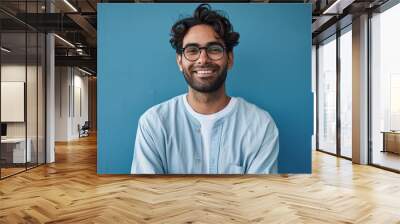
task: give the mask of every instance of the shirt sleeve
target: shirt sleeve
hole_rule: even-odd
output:
[[[265,131],[261,146],[258,151],[254,159],[248,168],[246,173],[251,174],[278,174],[278,164],[279,142],[279,133],[277,128],[273,120],[271,119]]]
[[[161,140],[156,138],[156,134],[154,128],[150,128],[156,124],[148,124],[152,121],[156,121],[156,119],[145,119],[142,117],[139,121],[137,130],[132,164],[131,169],[131,174],[165,174],[163,167],[162,162],[157,146],[157,141]]]

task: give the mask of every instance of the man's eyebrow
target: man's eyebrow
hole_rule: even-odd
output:
[[[189,43],[184,46],[186,47],[191,46],[195,46],[199,47],[200,45],[196,43]]]
[[[223,44],[217,41],[214,41],[206,43],[205,47],[206,46],[214,45],[216,44],[224,46],[223,45]],[[201,46],[197,43],[187,43],[185,46],[185,47],[192,46],[200,47]]]
[[[206,46],[215,45],[222,45],[223,47],[223,44],[217,41],[213,41],[215,42],[210,42],[206,44]]]

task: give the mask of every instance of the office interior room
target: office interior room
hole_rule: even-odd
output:
[[[62,6],[70,7],[59,1],[38,1],[1,1],[1,8],[1,58],[1,129],[2,137],[0,149],[1,154],[0,178],[5,178],[37,166],[55,161],[54,144],[60,142],[65,142],[75,140],[87,134],[89,130],[81,127],[89,127],[92,133],[96,132],[95,112],[96,102],[95,50],[95,41],[86,41],[86,37],[81,34],[82,30],[76,30],[77,24],[71,28],[61,27],[56,22],[60,19],[56,16],[51,20],[39,17],[43,15],[56,15],[65,10]],[[62,30],[67,32],[61,32],[49,34],[49,33]],[[73,37],[73,41],[67,41],[69,36]],[[83,57],[87,60],[78,60]],[[88,119],[93,119],[92,123]]]
[[[312,90],[314,97],[314,133],[312,137],[312,175],[233,176],[213,177],[203,176],[178,176],[154,177],[121,175],[111,176],[96,175],[97,84],[97,44],[97,3],[157,3],[162,7],[167,1],[33,0],[2,0],[0,4],[1,128],[0,161],[0,223],[90,222],[105,223],[115,222],[142,223],[247,223],[251,222],[272,223],[400,223],[400,190],[400,66],[398,62],[400,48],[400,33],[398,26],[400,19],[400,3],[396,0],[296,0],[242,1],[254,4],[299,3],[312,4],[312,68]]]

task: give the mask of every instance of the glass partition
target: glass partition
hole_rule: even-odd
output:
[[[45,34],[30,25],[19,20],[15,17],[24,16],[25,13],[40,13],[44,12],[44,5],[45,1],[0,1],[0,7],[14,13],[7,14],[0,10],[0,45],[1,49],[0,64],[0,83],[1,96],[0,100],[1,137],[0,152],[0,177],[1,179],[39,165],[45,163],[45,61],[46,57],[45,46],[46,43]]]
[[[336,84],[336,37],[335,35],[319,45],[318,50],[318,98],[318,149],[327,152],[336,154]]]
[[[26,76],[27,72],[26,59],[27,54],[26,49],[26,32],[20,32],[18,33],[1,33],[1,45],[2,49],[1,56],[1,104],[0,108],[1,112],[1,121],[3,130],[0,148],[1,152],[1,172],[2,178],[26,170],[26,162],[30,162],[31,154],[31,150],[27,150],[26,137]]]

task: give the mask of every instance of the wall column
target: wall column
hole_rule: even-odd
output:
[[[364,14],[359,17],[353,19],[352,30],[352,53],[353,51],[352,60],[352,93],[353,97],[352,104],[352,162],[359,164],[368,164],[368,15]]]

